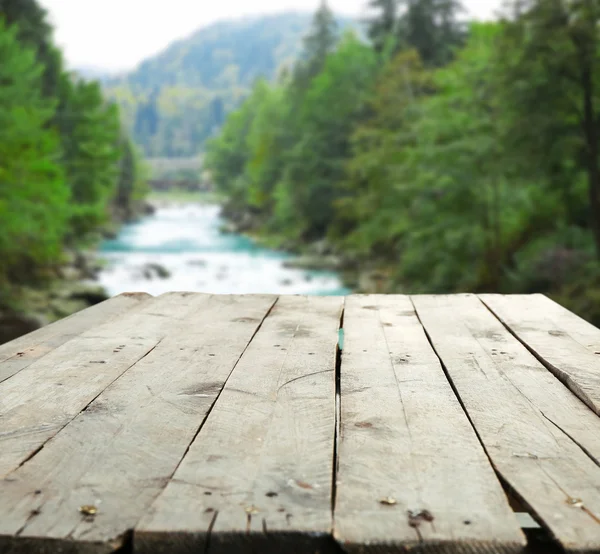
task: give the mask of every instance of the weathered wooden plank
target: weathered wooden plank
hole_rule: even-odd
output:
[[[477,319],[478,328],[484,330],[478,340],[494,358],[496,364],[505,376],[549,420],[561,429],[574,440],[600,465],[600,419],[578,398],[573,394],[506,330],[495,318],[485,317]],[[533,295],[530,303],[556,315],[571,333],[581,332],[580,337],[587,336],[584,342],[594,343],[594,332],[600,340],[600,331],[575,315],[541,295]],[[486,300],[498,306],[503,306],[502,298],[494,295],[482,295]],[[529,296],[522,296],[519,301],[529,306]],[[498,348],[497,341],[500,336],[502,341],[502,348]],[[485,314],[478,309],[476,315]]]
[[[418,551],[453,553],[520,552],[526,544],[516,518],[476,435],[451,387],[441,366],[427,339],[409,298],[405,296],[355,296],[347,299],[344,320],[345,341],[341,369],[341,437],[338,448],[339,464],[335,516],[335,536],[346,550],[358,552],[395,552]]]
[[[562,381],[595,412],[600,416],[600,352],[596,349],[600,341],[600,331],[541,295],[519,296],[481,295],[481,299],[510,330]]]
[[[136,552],[173,554],[202,551],[219,552],[324,552],[331,540],[332,517],[331,502],[335,424],[335,366],[339,324],[343,299],[287,297],[280,299],[236,367],[203,427],[168,486],[136,529],[134,539]]]
[[[460,397],[495,468],[553,534],[568,552],[596,552],[600,547],[600,468],[593,460],[573,439],[567,429],[577,428],[576,419],[583,415],[580,405],[569,418],[568,407],[576,405],[565,400],[564,392],[568,392],[557,380],[547,379],[547,372],[483,305],[475,295],[412,297],[418,314]],[[551,406],[553,402],[557,404],[554,411]],[[551,418],[559,419],[555,425]]]
[[[205,300],[203,295],[194,296],[187,293],[174,293],[165,295],[153,300],[138,310],[128,313],[120,319],[94,328],[67,342],[17,374],[0,384],[0,477],[4,476],[25,461],[68,423],[111,383],[139,360],[148,354],[170,332],[175,321],[183,319]]]
[[[230,373],[277,297],[267,296],[207,296],[182,320],[173,322],[172,331],[154,350],[113,383],[82,413],[46,444],[43,450],[0,482],[0,551],[27,546],[23,553],[50,549],[87,553],[109,552],[121,545],[126,531],[132,529],[174,472]],[[95,506],[98,511],[94,517],[85,517],[78,509],[87,505]]]
[[[529,311],[546,316],[547,320],[555,324],[555,328],[547,330],[557,331],[554,335],[564,333],[571,337],[594,354],[600,353],[600,329],[559,304],[543,294],[516,295],[481,294],[478,296],[490,310],[501,320],[500,312],[506,312],[508,316],[516,309],[521,313],[522,321],[521,325],[527,327],[526,323],[533,314]],[[495,313],[496,309],[499,313]]]
[[[129,293],[120,295],[72,315],[3,345],[0,345],[0,383],[24,369],[56,348],[77,336],[94,327],[111,321],[151,299],[150,295],[143,293]]]

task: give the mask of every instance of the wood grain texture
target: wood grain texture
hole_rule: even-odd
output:
[[[590,351],[594,353],[600,352],[600,329],[546,296],[542,294],[520,295],[481,294],[477,297],[494,313],[493,305],[499,312],[508,310],[508,314],[513,310],[516,304],[528,307],[524,314],[524,323],[532,314],[527,313],[530,309],[539,314],[543,314],[556,325],[558,333],[564,332]],[[523,312],[522,307],[518,306],[518,310]]]
[[[0,478],[17,468],[31,456],[75,417],[109,385],[138,361],[149,353],[169,333],[174,322],[183,318],[195,309],[194,304],[202,300],[202,296],[192,296],[187,293],[174,293],[161,296],[132,313],[128,313],[116,321],[95,327],[60,346],[11,378],[0,384]]]
[[[341,436],[338,449],[339,464],[335,518],[335,537],[345,549],[352,552],[413,552],[476,553],[521,552],[525,544],[525,539],[487,457],[457,399],[436,356],[427,339],[409,298],[404,296],[354,296],[347,299],[344,319],[345,341],[341,369]]]
[[[136,552],[177,554],[192,552],[323,552],[334,545],[331,538],[332,516],[331,505],[335,419],[335,365],[339,323],[343,298],[286,297],[280,299],[242,357],[203,427],[168,486],[135,531]]]
[[[600,418],[553,375],[518,340],[511,336],[495,318],[490,318],[480,310],[470,317],[477,317],[477,324],[480,330],[478,340],[493,357],[502,374],[550,421],[575,441],[600,466]],[[520,302],[525,305],[530,305],[529,300],[540,309],[545,309],[567,328],[570,335],[577,335],[581,342],[593,345],[596,339],[600,341],[600,330],[541,295],[519,297]],[[481,295],[486,301],[504,311],[504,301],[495,295]],[[497,338],[502,337],[502,348],[498,348]]]
[[[597,347],[600,343],[600,331],[542,295],[517,296],[481,295],[481,299],[510,330],[562,381],[597,414],[600,415],[600,351]]]
[[[131,293],[120,295],[72,315],[3,345],[0,345],[0,383],[4,381],[30,365],[64,343],[96,326],[109,322],[142,305],[151,299],[150,295],[143,293]]]
[[[573,439],[567,429],[578,429],[578,417],[584,417],[581,405],[566,400],[565,389],[558,381],[545,378],[545,370],[487,309],[473,294],[452,296],[418,296],[412,298],[418,314],[460,397],[495,468],[525,502],[568,552],[596,552],[600,550],[600,467]],[[569,408],[575,406],[573,414],[569,415]],[[580,438],[587,429],[579,429]]]
[[[112,384],[77,417],[50,441],[38,454],[0,482],[0,551],[27,545],[29,552],[47,549],[58,553],[62,549],[83,553],[110,552],[122,544],[127,531],[132,529],[171,477],[232,370],[277,297],[263,296],[202,296],[186,299],[193,308],[183,319],[171,322],[170,334],[151,352]],[[78,509],[86,505],[96,506],[98,513],[92,517],[85,517]]]

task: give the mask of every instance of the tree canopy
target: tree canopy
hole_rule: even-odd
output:
[[[65,70],[60,50],[56,47],[46,14],[36,0],[0,0],[0,260],[0,309],[9,299],[8,291],[27,283],[35,283],[49,276],[62,261],[64,248],[76,246],[102,227],[125,205],[130,205],[143,189],[139,162],[122,128],[117,107],[105,100],[99,83],[82,80]]]
[[[207,161],[218,187],[229,196],[231,211],[252,212],[255,231],[289,247],[325,240],[352,265],[377,265],[388,277],[386,291],[436,292],[483,291],[548,293],[598,323],[600,319],[600,157],[599,147],[600,9],[594,0],[522,0],[509,2],[506,18],[494,23],[462,24],[460,4],[454,0],[371,0],[369,15],[370,46],[352,36],[342,37],[302,88],[294,78],[271,85],[261,82],[240,109],[227,118],[222,133],[210,143]]]

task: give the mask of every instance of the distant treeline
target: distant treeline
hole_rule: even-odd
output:
[[[112,218],[126,219],[130,217],[144,193],[144,180],[134,147],[121,126],[118,108],[104,99],[99,83],[81,79],[66,70],[61,52],[54,43],[52,31],[45,12],[35,0],[0,0],[0,308],[14,301],[15,289],[51,276],[61,262],[64,249],[77,247]]]
[[[229,213],[252,213],[255,231],[284,243],[300,245],[325,240],[357,266],[376,264],[388,277],[387,290],[436,293],[464,291],[546,292],[599,324],[600,320],[600,141],[600,4],[591,0],[516,0],[506,7],[506,18],[496,23],[462,25],[458,0],[371,0],[370,45],[349,33],[341,35],[325,2],[316,15],[299,64],[275,86],[260,80],[243,106],[228,118],[221,134],[209,144],[205,162],[217,187],[229,197]]]
[[[201,29],[191,36],[173,43],[163,52],[143,62],[135,70],[124,76],[107,80],[105,87],[106,93],[117,101],[135,141],[148,157],[187,157],[197,155],[203,148],[205,140],[214,136],[223,123],[227,114],[248,95],[256,78],[260,76],[274,80],[282,69],[293,64],[302,45],[302,38],[310,26],[310,14],[285,13],[216,23]],[[352,20],[337,18],[342,28],[352,25]]]

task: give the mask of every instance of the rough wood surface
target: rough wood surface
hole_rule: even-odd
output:
[[[600,352],[600,329],[564,307],[543,294],[517,295],[479,294],[480,300],[498,317],[492,305],[499,311],[506,311],[509,315],[515,308],[515,303],[523,305],[539,314],[543,314],[558,327],[561,332],[565,332],[583,346],[593,353]],[[522,308],[518,306],[517,311],[523,312]]]
[[[343,549],[360,553],[481,554],[523,552],[524,540],[513,510],[531,513],[571,553],[600,554],[600,418],[565,383],[591,406],[595,401],[600,331],[543,296],[353,296],[346,299],[344,354],[335,356],[343,298],[230,296],[172,293],[155,299],[136,295],[116,298],[0,348],[0,553],[5,554],[107,554],[113,551],[152,554],[298,553],[339,554]],[[503,493],[497,474],[507,487]]]
[[[565,396],[557,387],[563,387],[557,380],[554,385],[544,376],[543,369],[475,296],[471,295],[412,297],[418,314],[459,395],[495,468],[560,542],[568,552],[599,552],[600,545],[600,466],[577,444],[566,430],[583,413],[579,407],[569,418]],[[560,421],[552,422],[545,412],[550,412]],[[544,390],[551,396],[544,401]],[[549,405],[554,402],[558,404],[554,410]]]
[[[333,459],[335,428],[335,367],[337,338],[343,298],[284,297],[280,299],[236,367],[203,427],[165,491],[161,494],[135,532],[136,552],[177,554],[190,552],[323,552],[334,545],[331,536]]]
[[[126,531],[132,529],[172,475],[226,380],[258,327],[275,301],[275,297],[259,296],[202,296],[186,300],[195,308],[181,320],[172,322],[170,333],[151,353],[136,364],[110,386],[35,456],[0,482],[0,551],[26,544],[34,551],[49,547],[71,549],[78,552],[109,552],[121,545]],[[97,515],[85,517],[78,509],[86,505],[96,507]]]
[[[600,342],[600,331],[541,295],[519,296],[482,295],[481,299],[510,330],[561,380],[580,398],[600,416],[600,350],[596,350]]]
[[[23,463],[74,418],[110,384],[138,361],[152,351],[169,332],[173,322],[182,319],[195,309],[194,303],[202,300],[201,296],[192,297],[187,293],[174,293],[161,296],[133,313],[128,313],[118,320],[93,328],[60,346],[0,385],[0,478]]]
[[[358,552],[442,552],[446,553],[479,552],[520,552],[525,543],[517,521],[480,443],[451,388],[445,374],[422,329],[409,298],[404,296],[355,296],[347,299],[344,320],[345,338],[341,369],[341,436],[338,449],[339,464],[335,521],[335,536],[345,549]]]
[[[131,293],[117,296],[28,334],[13,341],[0,346],[0,383],[24,369],[56,348],[93,327],[106,323],[147,302],[152,297],[144,293]]]
[[[480,314],[476,324],[484,330],[478,340],[490,352],[503,375],[550,421],[580,445],[596,463],[600,465],[600,420],[592,410],[578,398],[551,373],[516,339],[512,337],[495,318],[490,318],[479,309],[474,315]],[[569,330],[571,336],[579,331],[579,338],[587,337],[582,341],[591,345],[596,338],[600,341],[600,331],[542,295],[535,295],[531,299],[533,304],[557,316]],[[510,310],[494,295],[482,295],[482,299],[509,314]],[[519,297],[521,304],[529,305],[529,296]],[[499,350],[495,341],[500,336],[504,345]]]

